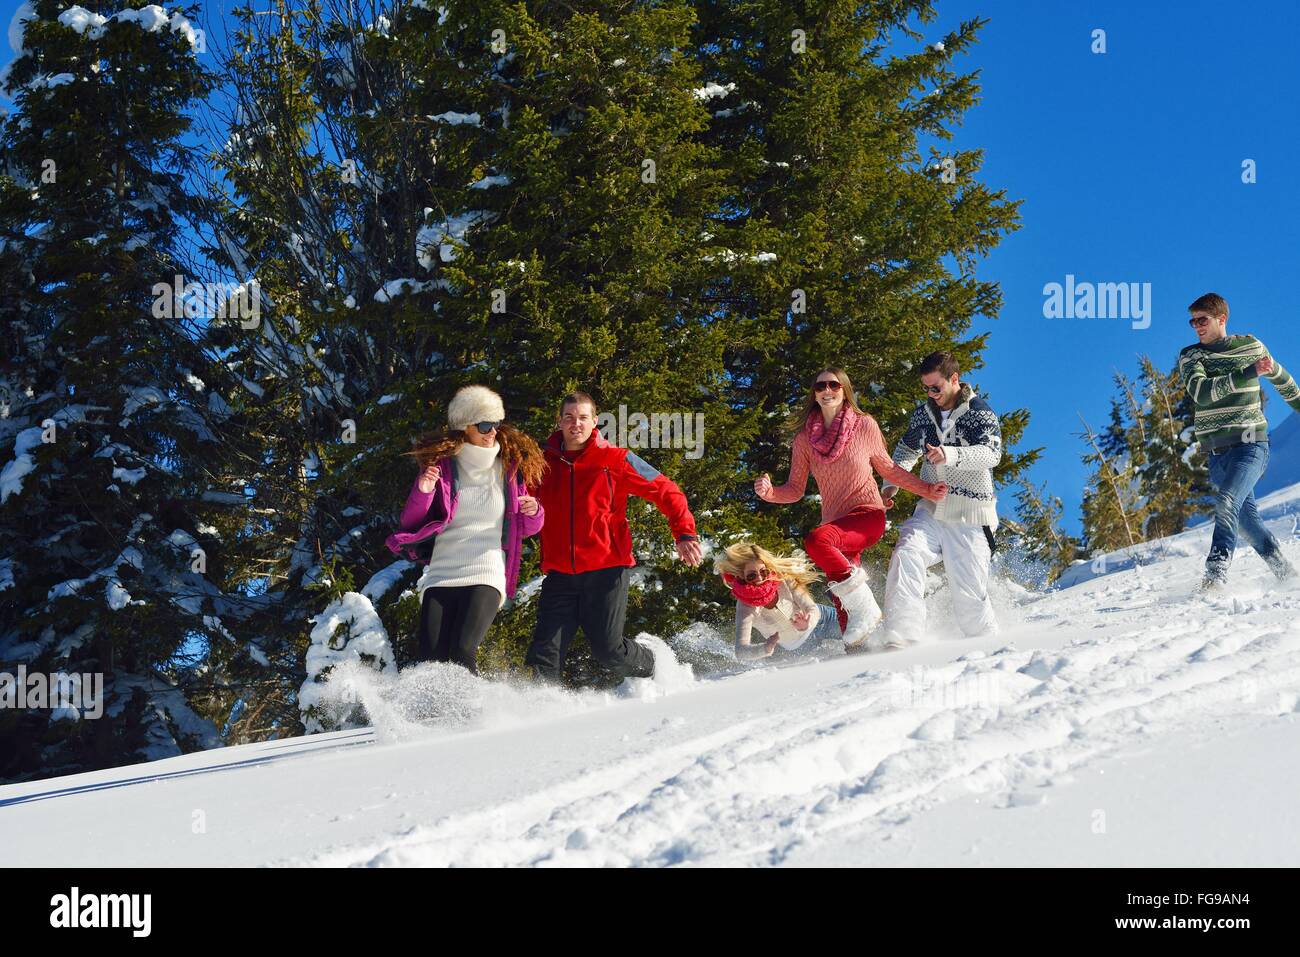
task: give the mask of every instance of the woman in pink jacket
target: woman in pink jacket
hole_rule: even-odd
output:
[[[858,407],[851,382],[845,370],[833,366],[818,373],[805,405],[790,423],[795,430],[788,483],[775,487],[766,473],[753,484],[758,497],[771,503],[793,503],[803,497],[810,471],[816,480],[821,499],[822,523],[804,538],[805,552],[827,577],[847,650],[860,650],[882,614],[859,560],[862,552],[879,541],[885,530],[885,508],[876,480],[876,471],[894,485],[934,501],[942,500],[948,489],[943,483],[927,483],[894,464],[888,453],[877,422]]]
[[[458,391],[449,406],[447,432],[423,439],[414,451],[420,469],[401,516],[398,530],[385,542],[393,552],[426,565],[417,585],[421,603],[418,639],[420,661],[455,661],[475,673],[477,650],[504,600],[516,592],[523,539],[539,532],[545,519],[541,503],[526,490],[540,483],[546,463],[535,441],[505,423],[502,398],[484,386],[468,386]]]

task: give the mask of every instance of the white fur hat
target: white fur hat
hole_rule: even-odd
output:
[[[505,416],[502,399],[496,392],[484,386],[474,385],[460,388],[451,401],[448,411],[448,423],[450,428],[456,430],[464,430],[468,425],[482,421],[498,422],[504,420]]]

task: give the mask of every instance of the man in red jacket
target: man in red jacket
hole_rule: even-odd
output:
[[[540,487],[534,491],[548,518],[541,532],[541,568],[544,573],[534,633],[526,661],[542,679],[559,681],[569,644],[580,626],[598,662],[621,677],[653,675],[654,659],[648,647],[623,637],[630,569],[635,563],[626,512],[628,495],[636,495],[653,503],[667,518],[679,557],[693,567],[703,560],[693,517],[680,487],[628,450],[608,443],[596,430],[596,403],[585,392],[573,392],[563,400],[557,428],[543,448],[548,467]]]

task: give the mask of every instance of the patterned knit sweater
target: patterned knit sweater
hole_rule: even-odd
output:
[[[909,472],[896,466],[889,456],[879,426],[871,415],[863,413],[862,418],[840,457],[829,465],[815,454],[805,432],[801,429],[793,441],[791,468],[788,483],[773,487],[765,500],[785,504],[797,501],[804,495],[810,471],[816,480],[821,499],[822,524],[832,522],[858,508],[885,509],[872,468],[896,484],[918,494],[930,492],[930,483],[918,479]]]
[[[957,406],[950,412],[945,427],[941,411],[932,399],[928,399],[913,412],[908,428],[894,451],[894,463],[910,472],[918,460],[923,461],[921,476],[924,481],[948,483],[948,493],[939,504],[923,499],[918,505],[934,514],[936,519],[953,523],[985,525],[995,530],[998,524],[996,495],[991,471],[1002,459],[1002,441],[998,417],[986,402],[977,396],[968,384],[963,383]],[[942,446],[946,461],[937,467],[924,457],[928,445]],[[891,483],[884,488],[888,495],[898,483]]]
[[[1267,441],[1267,422],[1262,410],[1259,377],[1254,363],[1270,355],[1261,341],[1250,335],[1232,335],[1206,345],[1197,343],[1181,350],[1178,361],[1179,373],[1194,406],[1194,431],[1202,450],[1209,451],[1243,443]],[[1300,411],[1300,387],[1281,365],[1274,360],[1273,371],[1266,376],[1291,408]]]

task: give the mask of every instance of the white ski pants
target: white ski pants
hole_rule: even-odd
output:
[[[982,525],[938,521],[929,511],[918,507],[913,515],[902,524],[897,544],[891,558],[886,582],[883,627],[886,632],[908,641],[923,640],[926,620],[925,589],[928,568],[942,560],[947,574],[956,619],[967,637],[996,632],[997,624],[987,590],[991,553]]]

